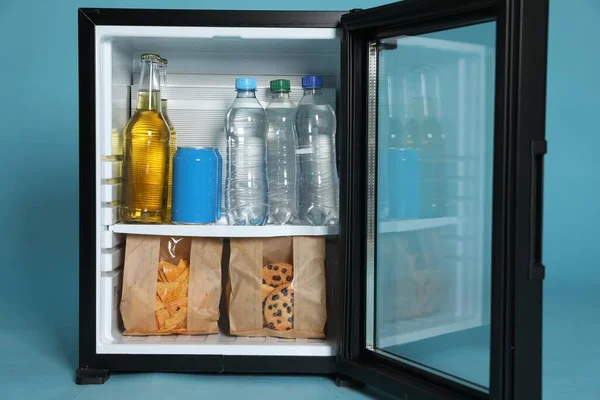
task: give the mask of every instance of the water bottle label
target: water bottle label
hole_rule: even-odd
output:
[[[314,153],[314,149],[309,147],[309,148],[300,149],[296,149],[295,153],[297,154],[295,155],[310,154]]]

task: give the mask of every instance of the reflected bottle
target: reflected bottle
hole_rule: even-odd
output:
[[[419,66],[412,71],[412,82],[414,86],[413,99],[415,122],[412,129],[418,151],[420,168],[419,204],[420,218],[433,218],[445,216],[447,212],[448,197],[447,192],[446,161],[446,135],[438,119],[439,107],[439,89],[439,78],[429,66]]]
[[[169,163],[168,172],[167,195],[167,204],[166,209],[165,222],[170,222],[171,218],[172,202],[173,161],[177,146],[176,131],[168,115],[167,106],[168,101],[167,98],[167,72],[168,60],[161,57],[159,67],[160,90],[161,96],[161,112],[165,121],[169,128],[170,133],[169,146]]]
[[[389,219],[414,219],[419,217],[419,165],[415,143],[411,131],[406,129],[399,115],[399,110],[391,107],[389,113],[390,133],[388,139],[388,182],[389,204]],[[407,96],[406,80],[403,78],[401,88],[405,101]],[[394,95],[389,97],[393,103]]]
[[[160,56],[153,54],[142,54],[142,67],[138,92],[136,111],[124,128],[123,176],[120,214],[123,222],[149,223],[164,223],[166,208],[168,171],[169,139],[170,132],[168,126],[161,113],[161,102],[159,80],[159,72]]]

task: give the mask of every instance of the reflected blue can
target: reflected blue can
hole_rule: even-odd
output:
[[[174,157],[173,165],[172,222],[184,224],[207,224],[214,223],[220,218],[221,206],[222,159],[217,148],[185,147],[178,147]]]
[[[388,150],[388,179],[389,201],[389,215],[390,219],[414,219],[419,218],[420,210],[419,211],[420,165],[418,155],[416,149],[404,148]]]

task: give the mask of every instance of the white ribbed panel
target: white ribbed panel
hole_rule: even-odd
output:
[[[119,245],[125,241],[125,235],[115,233],[111,231],[105,231],[101,233],[101,244],[103,249],[109,249]]]
[[[112,87],[112,97],[113,111],[115,106],[120,109],[128,109],[128,100],[130,88],[130,85],[122,83],[124,84],[117,85],[113,84]],[[123,126],[127,120],[126,118],[125,121],[121,120],[120,122]]]
[[[108,272],[101,272],[101,277],[98,283],[98,292],[100,299],[98,306],[99,312],[97,323],[98,332],[96,345],[98,346],[98,341],[103,341],[107,337],[111,337],[113,331],[118,331],[122,330],[122,325],[121,318],[119,314],[119,309],[122,290],[122,282],[123,268],[119,268]]]
[[[121,177],[121,169],[122,161],[101,161],[101,179],[107,180],[108,179],[116,179]]]
[[[177,132],[177,146],[205,146],[218,147],[224,157],[226,153],[226,142],[224,129],[225,115],[237,95],[234,89],[236,75],[173,74],[168,76],[168,113]],[[303,96],[303,90],[299,85],[301,81],[301,76],[263,75],[257,77],[257,98],[265,108],[270,100],[271,94],[268,89],[270,81],[274,79],[288,79],[292,81],[291,99],[297,104]],[[335,111],[336,107],[336,91],[335,87],[336,77],[332,75],[325,75],[323,94]],[[131,92],[131,102],[135,104],[137,93],[137,85],[133,85]],[[137,74],[133,74],[135,83]]]
[[[102,184],[101,189],[101,203],[110,203],[119,201],[120,197],[120,190],[121,184]]]
[[[115,224],[118,220],[118,211],[116,207],[109,207],[103,206],[100,210],[100,219],[101,225],[108,226]]]
[[[124,246],[119,246],[106,249],[102,249],[100,255],[100,271],[103,272],[111,271],[123,265],[124,259]]]
[[[167,78],[169,87],[180,87],[185,88],[200,87],[205,88],[210,87],[225,88],[231,93],[235,93],[235,78],[240,77],[248,76],[243,74],[211,74],[189,73],[169,73]],[[302,92],[301,83],[301,78],[306,74],[263,74],[259,74],[247,75],[256,79],[258,88],[268,89],[271,80],[278,79],[286,79],[290,80],[292,92],[297,91]],[[324,88],[336,88],[336,76],[333,74],[323,74]],[[139,72],[133,73],[133,86],[137,88],[139,81]]]
[[[113,161],[122,154],[122,132],[129,118],[130,102],[130,89],[132,69],[131,57],[128,51],[121,47],[112,45],[111,52],[111,62],[110,81],[107,77],[108,73],[103,75],[106,80],[105,85],[101,85],[100,91],[106,90],[105,95],[110,95],[110,119],[105,121],[101,151],[100,155],[101,159],[98,172],[100,180],[99,195],[100,202],[99,215],[100,228],[98,232],[98,242],[100,247],[99,264],[100,271],[112,271],[123,265],[124,255],[122,244],[124,239],[122,235],[115,234],[107,229],[118,221],[118,207],[114,206],[119,202],[120,184],[116,183],[121,177],[121,161]],[[110,42],[107,46],[111,46]]]

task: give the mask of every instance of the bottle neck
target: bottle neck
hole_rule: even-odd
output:
[[[166,101],[167,97],[166,87],[167,85],[167,68],[164,64],[160,64],[159,67],[159,83],[161,95],[161,99]]]
[[[290,92],[273,92],[272,95],[272,99],[288,99],[290,98],[289,93]]]
[[[142,70],[140,76],[138,95],[138,99],[137,110],[146,110],[161,111],[160,93],[159,63],[155,60],[142,60]]]
[[[322,95],[322,89],[320,88],[304,88],[304,96],[311,95]]]
[[[156,91],[149,92],[145,90],[139,90],[138,93],[138,98],[136,110],[141,111],[161,111],[162,107],[161,105],[160,92],[155,90]]]
[[[251,90],[237,89],[237,98],[256,98],[255,91],[256,90]]]

